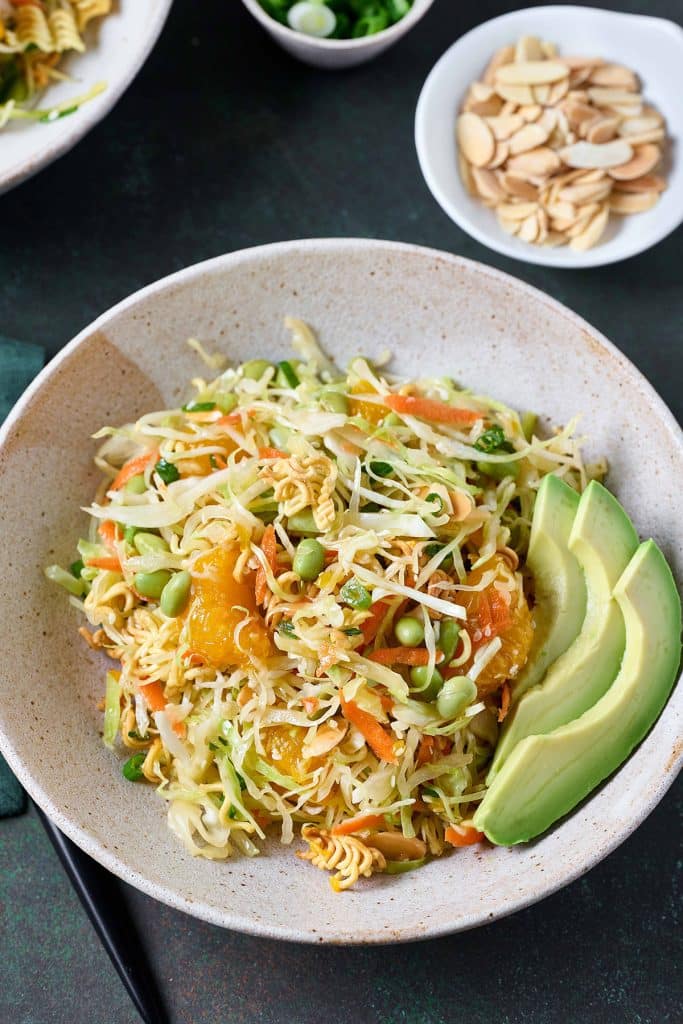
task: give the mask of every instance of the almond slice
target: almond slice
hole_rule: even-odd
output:
[[[665,137],[665,129],[660,127],[656,129],[638,134],[630,135],[622,137],[633,147],[640,146],[650,143],[661,142]]]
[[[569,80],[568,78],[552,85],[546,102],[549,106],[553,107],[560,102],[567,96],[569,89]]]
[[[622,215],[638,213],[648,210],[654,206],[659,198],[659,193],[656,191],[635,193],[617,192],[610,196],[609,207],[612,212]]]
[[[546,247],[557,247],[566,243],[566,239],[564,234],[553,230],[549,230],[542,244]]]
[[[495,169],[502,166],[508,158],[509,154],[509,148],[507,142],[500,141],[496,143],[496,144],[493,156],[490,161],[486,165],[486,169]]]
[[[505,219],[522,221],[535,214],[538,208],[537,202],[520,202],[518,203],[501,203],[497,209],[498,214]]]
[[[556,60],[537,60],[518,62],[504,65],[498,68],[495,76],[496,84],[515,85],[531,85],[552,83],[568,77],[569,69],[564,63]]]
[[[601,209],[600,204],[591,204],[585,210],[582,208],[580,213],[574,224],[567,228],[565,232],[568,239],[573,239],[583,233],[593,218]]]
[[[478,197],[478,193],[472,175],[472,170],[471,166],[459,149],[457,155],[458,161],[459,173],[466,190],[470,196]]]
[[[494,85],[496,71],[501,67],[512,62],[515,57],[515,46],[509,45],[496,51],[490,61],[484,73],[483,78],[484,83],[490,85]]]
[[[539,61],[548,56],[544,51],[542,42],[538,37],[532,36],[522,36],[518,41],[515,48],[514,61],[518,63],[532,61]]]
[[[592,67],[583,67],[585,68],[570,69],[569,84],[570,89],[574,89],[586,83],[590,77],[592,71]]]
[[[508,234],[515,235],[519,231],[522,221],[509,219],[501,216],[498,211],[498,221],[502,229]]]
[[[602,116],[591,105],[573,100],[567,100],[563,105],[563,110],[571,126],[577,128],[585,121],[592,121]]]
[[[537,120],[542,116],[543,108],[538,104],[527,105],[521,106],[517,112],[523,119],[527,123],[535,122]]]
[[[533,123],[525,125],[510,138],[508,143],[510,154],[516,154],[523,153],[543,145],[546,141],[550,133],[549,129],[545,128],[538,123]]]
[[[549,41],[541,41],[541,47],[542,53],[544,57],[550,59],[554,59],[557,55],[557,47],[555,43]]]
[[[607,205],[597,214],[593,218],[583,232],[572,239],[569,244],[571,249],[578,252],[585,251],[595,245],[601,238],[607,225],[609,214],[609,209]]]
[[[562,164],[560,156],[548,147],[541,147],[510,157],[506,170],[519,172],[524,176],[545,175],[554,173],[559,170]]]
[[[626,105],[617,103],[612,103],[603,108],[606,113],[613,113],[625,118],[642,115],[643,107],[642,103],[635,103]]]
[[[610,117],[606,117],[590,122],[586,137],[588,142],[592,144],[603,144],[612,140],[617,133],[620,123],[620,118],[615,116]]]
[[[531,201],[536,201],[539,197],[539,192],[537,187],[524,179],[520,178],[509,172],[498,172],[502,174],[502,184],[508,193],[514,196]]]
[[[558,196],[559,200],[574,204],[580,204],[598,201],[607,197],[610,193],[612,189],[612,182],[608,179],[605,181],[585,184],[581,183],[570,185],[560,190]]]
[[[490,128],[480,116],[470,112],[465,112],[458,117],[456,131],[458,144],[467,160],[475,166],[485,166],[492,158],[496,148],[496,143]]]
[[[560,158],[571,167],[580,168],[600,168],[604,169],[617,167],[630,161],[633,155],[632,146],[620,139],[600,145],[596,145],[586,142],[578,142],[560,151]]]
[[[562,56],[557,59],[571,69],[578,69],[599,67],[605,64],[604,59],[599,57],[575,56]]]
[[[474,183],[479,194],[485,199],[492,200],[496,203],[507,200],[508,196],[507,191],[502,186],[493,171],[482,168],[473,167],[471,172]]]
[[[637,93],[633,93],[626,90],[598,87],[591,87],[587,90],[589,99],[598,106],[608,106],[612,104],[618,104],[626,106],[639,105],[642,103],[641,96]]]
[[[545,208],[550,217],[557,220],[564,220],[572,223],[578,215],[577,208],[573,203],[565,200],[558,200],[556,201],[547,203]]]
[[[524,118],[519,114],[506,115],[501,115],[487,118],[487,122],[496,140],[501,141],[507,140],[512,135],[523,127],[525,123]]]
[[[592,70],[590,77],[590,83],[596,86],[622,89],[629,91],[637,91],[639,87],[638,79],[632,70],[626,67],[616,64],[605,64]]]
[[[542,208],[537,211],[538,234],[534,244],[543,244],[548,233],[549,225],[548,217],[546,213]]]
[[[535,213],[522,221],[518,234],[518,237],[525,242],[532,243],[536,241],[539,233],[539,222]]]
[[[630,136],[636,136],[646,132],[660,130],[663,126],[663,118],[651,115],[628,117],[621,122],[618,129],[618,134],[628,140]]]
[[[544,105],[548,104],[552,91],[552,86],[549,84],[542,84],[538,85],[534,85],[532,89],[535,101],[538,104]]]
[[[515,85],[496,82],[495,87],[497,94],[504,99],[520,105],[530,105],[536,103],[532,87],[525,85]]]
[[[648,174],[636,179],[620,181],[615,180],[614,187],[615,191],[630,193],[648,192],[653,191],[661,192],[665,190],[667,186],[665,180],[659,175]]]
[[[520,109],[518,104],[509,100],[504,103],[499,116],[509,116],[519,112]]]
[[[631,159],[626,163],[609,169],[608,173],[613,179],[621,181],[639,178],[653,171],[661,159],[661,154],[658,146],[651,143],[636,148]]]

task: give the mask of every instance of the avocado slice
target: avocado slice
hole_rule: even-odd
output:
[[[672,688],[681,658],[681,604],[671,572],[658,546],[651,539],[641,544],[614,588],[614,598],[625,623],[626,645],[622,664],[616,679],[597,703],[578,718],[546,734],[526,737],[514,748],[476,812],[472,823],[497,845],[511,845],[534,838],[569,811],[627,758],[658,718]]]
[[[630,520],[614,496],[596,481],[592,481],[581,496],[568,543],[584,573],[587,593],[586,615],[579,634],[573,643],[551,666],[542,682],[526,692],[512,710],[501,732],[487,780],[490,784],[512,750],[526,736],[548,732],[576,718],[589,708],[605,693],[617,674],[625,646],[624,620],[612,595],[613,588],[638,546],[638,537]]]
[[[584,576],[577,560],[568,547],[570,533],[575,519],[579,503],[579,494],[555,474],[548,474],[539,486],[535,503],[526,565],[533,574],[535,591],[534,624],[534,636],[526,663],[513,685],[512,698],[514,704],[529,688],[541,681],[550,665],[566,650],[578,635],[585,617],[586,607],[586,589]]]

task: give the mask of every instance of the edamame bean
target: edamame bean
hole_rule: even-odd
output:
[[[160,607],[163,613],[172,618],[181,614],[185,607],[189,597],[191,582],[191,575],[186,569],[174,574],[164,587],[160,597]]]
[[[444,660],[447,664],[454,655],[458,642],[460,627],[454,620],[446,619],[441,622],[439,635],[438,646],[444,655]]]
[[[126,483],[124,489],[126,491],[133,494],[141,494],[145,492],[147,488],[143,474],[137,474],[129,479]]]
[[[348,415],[349,409],[348,401],[345,395],[333,390],[322,392],[321,398],[321,402],[325,408],[332,412]]]
[[[134,585],[135,589],[141,596],[153,599],[158,599],[171,577],[171,573],[167,570],[158,570],[154,572],[139,572],[134,575]]]
[[[302,580],[311,581],[316,579],[324,567],[325,561],[325,554],[323,546],[315,538],[308,538],[299,542],[293,561],[293,570]]]
[[[442,718],[449,719],[456,718],[471,702],[476,697],[477,689],[473,681],[465,676],[460,677],[454,677],[446,681],[440,691],[437,698],[437,711]]]
[[[214,397],[215,403],[218,409],[225,415],[230,414],[236,407],[238,403],[237,397],[232,393],[226,393],[224,394],[216,394]]]
[[[141,555],[164,552],[168,552],[169,548],[167,542],[161,537],[151,533],[142,531],[136,533],[133,538],[133,545]]]
[[[435,668],[430,676],[428,666],[415,666],[410,671],[410,676],[416,690],[416,694],[421,700],[431,701],[436,697],[444,684],[444,680],[439,670]]]
[[[266,371],[271,368],[272,364],[266,360],[260,359],[254,359],[243,364],[242,369],[242,374],[244,378],[254,380],[260,380]]]
[[[398,620],[395,626],[395,634],[397,639],[402,646],[409,647],[417,647],[424,641],[424,626],[417,618],[410,616],[404,616]]]

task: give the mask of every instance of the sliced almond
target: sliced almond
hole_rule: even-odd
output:
[[[617,214],[632,214],[646,211],[653,207],[659,199],[659,191],[648,191],[637,193],[615,192],[610,196],[609,205],[610,210]]]
[[[507,167],[510,171],[519,172],[523,175],[545,175],[553,173],[560,169],[562,164],[560,156],[548,147],[541,147],[515,156],[510,157]]]
[[[656,117],[652,115],[629,117],[621,121],[618,128],[618,134],[628,140],[630,136],[636,136],[646,132],[660,130],[663,126],[663,121],[661,117]]]
[[[581,212],[579,216],[573,224],[565,230],[565,235],[570,240],[582,234],[588,226],[592,219],[601,208],[599,204],[592,204],[586,212]]]
[[[514,61],[518,62],[538,61],[543,59],[548,56],[544,52],[541,41],[538,37],[532,36],[522,36],[518,41],[515,48]]]
[[[564,234],[549,229],[542,244],[546,247],[557,247],[566,243],[566,239]]]
[[[528,105],[536,103],[533,90],[530,86],[524,85],[516,85],[496,82],[495,89],[499,96],[508,101],[521,105]]]
[[[477,197],[478,193],[472,175],[472,167],[459,149],[457,154],[460,177],[467,191],[470,196]]]
[[[507,140],[512,135],[524,126],[525,122],[524,118],[517,113],[512,115],[501,115],[494,117],[488,117],[487,122],[496,140],[501,141]]]
[[[592,102],[599,106],[608,106],[614,104],[619,104],[624,106],[641,105],[642,102],[639,94],[630,92],[626,90],[598,87],[590,87],[587,91],[589,97]]]
[[[548,234],[549,222],[547,214],[542,208],[537,211],[538,232],[536,240],[535,239],[536,244],[543,244],[544,241]],[[520,237],[521,235],[521,229],[520,231]]]
[[[518,234],[518,237],[525,242],[532,243],[536,241],[539,233],[539,223],[536,214],[534,213],[522,221]]]
[[[458,144],[467,160],[472,164],[480,167],[486,165],[494,155],[496,144],[491,130],[482,117],[470,112],[465,112],[458,117],[456,130]]]
[[[651,143],[636,148],[631,159],[626,163],[609,169],[608,173],[614,180],[629,180],[639,178],[653,171],[661,159],[661,154],[658,146]]]
[[[607,117],[591,122],[586,137],[588,142],[592,144],[603,144],[612,140],[617,133],[620,123],[620,119],[615,116]]]
[[[599,145],[581,141],[563,149],[560,153],[561,159],[572,168],[600,168],[604,169],[617,167],[630,161],[633,155],[632,146],[620,139]]]
[[[505,219],[522,221],[535,214],[538,208],[537,202],[520,202],[518,203],[501,203],[497,209],[498,214]]]
[[[483,168],[472,167],[472,177],[477,190],[479,194],[482,198],[492,200],[497,203],[498,202],[507,200],[508,196],[507,192],[500,183],[494,172]]]
[[[614,186],[615,191],[630,193],[648,192],[652,191],[661,192],[666,189],[666,181],[659,175],[648,174],[636,179],[621,181],[615,181]]]
[[[613,113],[625,118],[642,115],[643,107],[642,103],[635,103],[626,105],[617,103],[612,103],[603,108],[606,113]]]
[[[531,201],[536,201],[539,197],[538,188],[529,182],[508,172],[502,172],[502,184],[508,193],[514,196]]]
[[[561,220],[565,220],[570,223],[574,221],[578,215],[576,206],[571,202],[564,200],[559,200],[547,203],[545,209],[551,218]]]
[[[550,90],[546,103],[550,106],[554,106],[561,101],[567,96],[569,89],[569,80],[568,78],[553,84]]]
[[[574,180],[575,183],[579,183],[584,185],[606,180],[607,176],[606,170],[598,169],[584,170],[586,169],[578,171]]]
[[[501,216],[498,210],[498,221],[501,227],[507,234],[514,235],[519,231],[522,221],[506,218]]]
[[[585,121],[593,121],[599,115],[593,106],[573,100],[567,100],[563,105],[563,110],[571,126],[577,128]]]
[[[543,127],[538,122],[525,125],[510,138],[508,143],[510,152],[513,155],[526,152],[543,145],[546,141],[550,133],[548,129]]]
[[[662,127],[646,132],[624,136],[624,138],[632,147],[641,146],[650,143],[662,142],[665,137],[665,131]]]
[[[548,41],[541,41],[541,48],[543,56],[549,59],[554,59],[557,55],[557,47],[555,43]]]
[[[504,103],[499,116],[509,116],[518,112],[520,109],[519,105],[515,102],[509,100]]]
[[[601,238],[607,225],[609,214],[609,209],[606,204],[603,209],[594,216],[583,232],[572,239],[569,244],[571,249],[578,252],[585,251],[595,245]]]
[[[537,60],[518,62],[504,65],[498,68],[495,75],[496,84],[515,85],[532,85],[552,83],[568,77],[569,70],[566,64],[556,60]]]
[[[634,92],[638,90],[639,86],[638,80],[633,71],[626,67],[616,64],[605,64],[593,69],[590,76],[590,81],[592,85],[603,87],[616,88]]]
[[[612,182],[608,179],[605,181],[585,184],[581,183],[573,184],[561,189],[558,195],[559,200],[574,204],[581,204],[593,202],[601,200],[605,198],[610,194],[612,187]]]
[[[518,114],[522,117],[525,122],[529,123],[534,122],[539,119],[544,109],[539,104],[523,105],[518,109]]]
[[[605,64],[604,59],[599,57],[593,57],[577,55],[578,56],[562,56],[557,59],[563,63],[570,69],[594,68]]]
[[[552,91],[552,86],[549,84],[539,84],[532,87],[535,102],[538,104],[544,105],[548,104]]]
[[[493,85],[495,78],[496,71],[504,65],[512,62],[515,58],[515,46],[509,45],[498,50],[491,59],[487,67],[483,76],[483,80],[486,84]]]
[[[595,116],[591,119],[587,119],[581,122],[578,129],[578,134],[580,138],[587,140],[591,130],[599,121],[604,119],[605,116],[614,116],[606,107],[602,110],[596,112]]]
[[[660,126],[663,126],[665,122],[664,118],[658,110],[650,105],[644,103],[642,111],[642,116],[652,118],[657,121]]]
[[[570,69],[569,84],[570,89],[574,89],[586,83],[590,77],[592,71],[592,67],[582,67],[584,68]]]
[[[498,114],[502,108],[503,102],[490,85],[480,82],[476,82],[471,85],[467,100],[464,109],[482,116],[494,116]]]
[[[496,143],[494,153],[492,157],[486,165],[487,169],[494,169],[503,165],[509,157],[509,148],[506,142],[501,141]]]

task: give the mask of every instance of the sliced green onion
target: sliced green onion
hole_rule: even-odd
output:
[[[514,452],[514,447],[506,438],[503,430],[499,425],[495,425],[482,433],[472,446],[477,450],[486,454],[490,454],[502,452]]]
[[[216,402],[212,401],[205,401],[195,400],[186,404],[181,407],[183,412],[204,412],[213,411],[216,407]]]
[[[324,4],[311,2],[307,0],[301,0],[291,7],[287,14],[287,21],[290,28],[297,32],[319,38],[329,37],[334,31],[336,26],[336,18],[334,12]]]
[[[385,871],[389,874],[398,874],[411,871],[421,867],[426,863],[426,857],[414,860],[392,861],[387,861]]]
[[[122,773],[127,780],[134,782],[143,778],[144,774],[142,770],[142,765],[146,757],[146,753],[140,751],[128,759],[122,766]]]
[[[80,559],[70,564],[69,570],[74,577],[80,578],[84,568],[84,562]]]
[[[164,483],[169,484],[178,480],[180,476],[179,470],[177,469],[176,465],[162,458],[155,464],[155,472],[157,473]]]
[[[350,627],[342,630],[343,633],[348,636],[353,636],[362,635],[362,630],[356,627]]]
[[[370,462],[370,470],[378,477],[385,477],[389,475],[393,472],[393,468],[391,464],[379,461],[377,462]]]
[[[440,495],[436,492],[432,492],[427,495],[425,500],[431,503],[436,504],[438,503],[438,507],[434,514],[439,515],[443,513],[444,509],[444,504],[442,499]]]
[[[339,599],[344,603],[359,610],[365,610],[370,608],[372,601],[370,593],[357,579],[353,578],[345,583],[340,590],[339,595]]]
[[[284,360],[278,363],[278,369],[284,379],[289,387],[294,388],[299,387],[300,381],[293,367],[290,362]]]

